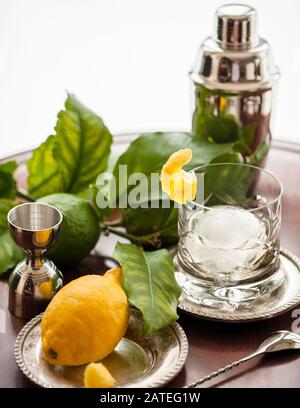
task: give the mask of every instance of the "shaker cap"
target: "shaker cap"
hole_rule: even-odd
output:
[[[275,84],[279,77],[279,72],[278,68],[273,61],[271,49],[268,42],[257,35],[256,22],[257,18],[256,11],[251,6],[239,4],[229,4],[219,7],[215,14],[215,27],[214,34],[210,37],[206,38],[201,45],[193,68],[189,74],[194,83],[202,85],[211,90],[218,90],[230,93],[251,92],[270,88]]]
[[[215,39],[223,49],[242,49],[254,47],[258,44],[258,38],[256,28],[256,18],[257,20],[256,10],[250,6],[242,4],[230,4],[219,7],[217,10],[215,17]]]

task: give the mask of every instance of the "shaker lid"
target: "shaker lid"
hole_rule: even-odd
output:
[[[222,48],[243,49],[255,46],[258,44],[258,38],[256,28],[256,18],[257,18],[255,9],[247,5],[239,4],[228,4],[217,9],[215,17],[215,38]]]
[[[228,4],[217,9],[215,16],[215,28],[213,36],[207,38],[200,47],[195,65],[190,74],[192,80],[197,84],[202,84],[209,89],[222,91],[230,93],[251,92],[271,88],[279,77],[279,71],[273,62],[271,50],[268,42],[257,35],[257,15],[255,9],[249,6],[241,4]]]

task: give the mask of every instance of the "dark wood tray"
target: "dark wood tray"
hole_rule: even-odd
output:
[[[190,345],[190,349],[186,364],[183,370],[169,385],[173,387],[181,387],[253,351],[263,339],[273,331],[283,329],[291,330],[293,323],[300,314],[300,304],[299,310],[295,309],[273,319],[256,323],[236,325],[224,324],[196,319],[181,313],[179,322],[186,332]],[[300,145],[291,143],[274,141],[267,162],[266,167],[277,175],[282,181],[284,188],[283,218],[282,225],[282,246],[300,257]],[[266,357],[262,360],[253,361],[211,382],[206,386],[233,387],[300,387],[300,353],[296,354],[292,353]],[[0,333],[0,387],[32,387],[33,385],[25,378],[16,365],[13,353],[15,338],[21,328],[25,322],[10,315],[7,309],[8,293],[7,281],[9,273],[0,279],[0,312],[5,313],[6,321],[6,333]],[[112,253],[117,237],[101,237],[94,253],[76,266],[67,268],[63,271],[67,281],[86,273],[103,272],[113,265]],[[29,151],[1,159],[0,162],[15,159],[22,165],[18,168],[17,177],[19,184],[24,187],[26,182],[26,168],[25,163],[32,153]],[[118,135],[113,139],[117,148],[129,142],[135,135]],[[300,331],[300,322],[298,326]]]

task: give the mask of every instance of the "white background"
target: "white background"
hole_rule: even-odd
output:
[[[130,130],[159,130],[190,129],[191,115],[190,81],[187,74],[194,61],[198,46],[204,38],[212,33],[214,10],[225,1],[211,0],[0,0],[0,157],[38,145],[52,132],[57,112],[62,108],[66,90],[75,93],[79,99],[102,117],[113,133]],[[260,34],[271,42],[275,59],[282,73],[278,89],[273,134],[276,138],[300,142],[299,116],[300,38],[300,0],[249,0],[245,2],[258,9]]]

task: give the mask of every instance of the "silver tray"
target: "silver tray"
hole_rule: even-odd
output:
[[[295,307],[300,301],[300,259],[284,249],[281,249],[280,258],[280,265],[286,276],[285,282],[281,285],[279,289],[269,294],[262,296],[260,300],[252,304],[251,307],[245,308],[242,307],[230,310],[226,309],[209,307],[202,303],[197,303],[192,301],[187,294],[183,292],[179,301],[179,309],[195,317],[227,323],[239,323],[263,320],[272,318],[281,314]]]
[[[138,335],[141,323],[139,311],[132,310],[126,335],[122,339],[114,351],[102,361],[116,379],[118,387],[125,388],[133,387],[138,388],[143,387],[147,388],[160,387],[172,380],[181,370],[186,360],[188,352],[188,341],[183,329],[176,323],[149,336],[145,339],[140,339]],[[50,365],[42,358],[41,347],[40,325],[42,314],[35,317],[23,327],[16,340],[15,347],[15,356],[17,364],[26,377],[39,386],[47,388],[74,388],[83,387],[83,374],[85,366],[65,366],[55,367]]]

